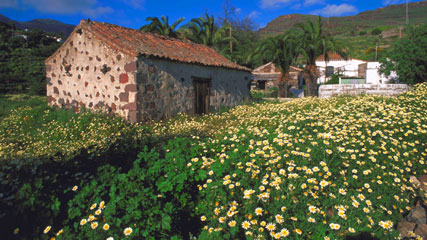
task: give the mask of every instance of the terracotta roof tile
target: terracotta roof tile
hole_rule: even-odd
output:
[[[345,61],[345,59],[337,53],[335,52],[328,52],[329,61]],[[320,56],[315,60],[318,61],[324,61],[324,56]]]
[[[253,74],[280,74],[280,70],[271,62],[268,63],[257,68],[252,71]],[[299,72],[303,70],[296,67],[292,66],[290,68],[290,72]]]
[[[176,39],[150,33],[144,33],[137,30],[126,28],[111,24],[92,21],[88,22],[83,19],[80,24],[75,28],[82,28],[92,33],[103,42],[116,50],[135,57],[141,55],[155,57],[179,62],[200,64],[208,66],[221,67],[241,70],[246,71],[251,71],[250,69],[239,65],[233,62],[221,55],[213,49],[203,45],[186,42]]]

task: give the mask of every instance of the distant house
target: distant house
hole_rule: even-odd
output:
[[[277,80],[281,75],[280,70],[271,62],[268,63],[257,68],[252,71],[253,78],[252,83],[252,89],[267,89],[271,87],[277,87]],[[290,73],[292,80],[289,85],[298,88],[299,84],[299,78],[301,74],[302,70],[298,68],[291,66]]]
[[[49,104],[61,107],[72,108],[78,112],[81,108],[94,109],[99,109],[105,112],[116,113],[133,122],[165,119],[179,113],[205,114],[222,106],[234,106],[243,101],[249,95],[250,75],[250,69],[238,65],[222,56],[214,50],[203,45],[185,42],[179,40],[100,22],[82,20],[61,47],[45,61],[47,81],[47,99]]]
[[[320,76],[317,83],[324,83],[328,81],[333,74],[343,75],[342,79],[349,78],[349,80],[345,81],[340,81],[340,84],[356,83],[377,84],[382,84],[390,82],[391,79],[396,78],[396,74],[394,73],[389,77],[385,77],[384,75],[379,73],[380,63],[378,62],[370,62],[353,58],[349,58],[346,60],[340,56],[336,53],[329,53],[329,61],[325,62],[323,56],[318,58],[316,61],[316,64],[320,72]]]
[[[387,77],[383,74],[379,73],[380,66],[380,62],[365,62],[367,63],[360,64],[359,67],[359,76],[366,79],[366,84],[384,84],[389,83],[396,79],[397,79],[397,75],[395,72],[391,72],[390,76],[388,77]]]
[[[329,61],[326,62],[323,56],[318,57],[316,60],[316,65],[320,73],[320,76],[318,80],[318,84],[327,82],[333,74],[340,74],[349,77],[358,77],[359,73],[359,65],[367,62],[366,61],[352,58],[345,59],[336,53],[328,53],[329,57]]]

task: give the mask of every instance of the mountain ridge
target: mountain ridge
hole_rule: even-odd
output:
[[[12,23],[19,29],[28,29],[30,30],[35,29],[39,29],[45,31],[45,32],[62,33],[64,37],[68,37],[75,27],[75,25],[68,24],[52,19],[40,19],[42,18],[35,19],[28,21],[23,22],[17,21],[0,14],[0,22],[7,23],[7,24]]]
[[[340,17],[321,17],[325,27],[325,30],[333,34],[342,34],[352,31],[354,32],[382,26],[391,26],[404,25],[406,21],[405,12],[405,4],[393,4],[373,10],[369,10],[361,12],[355,15]],[[312,20],[316,19],[319,16],[306,14],[290,14],[286,15],[282,15],[272,20],[264,27],[258,30],[258,33],[262,36],[266,36],[279,34],[291,28],[296,24],[301,23],[305,23],[307,19]],[[409,17],[410,23],[416,24],[423,23],[427,23],[427,18],[424,13],[427,12],[427,1],[421,1],[419,2],[413,2],[408,4]]]

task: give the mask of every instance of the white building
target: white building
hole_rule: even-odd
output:
[[[390,82],[390,80],[394,79],[398,76],[393,72],[388,78],[384,75],[379,73],[380,63],[378,62],[369,62],[362,60],[351,58],[345,59],[336,53],[329,53],[329,62],[326,62],[322,56],[317,59],[316,64],[320,72],[320,76],[318,80],[318,84],[324,83],[330,80],[332,74],[339,74],[344,76],[340,79],[340,84],[345,83],[350,83],[359,82],[357,80],[353,81],[341,81],[343,79],[346,77],[355,78],[360,78],[361,82],[359,83],[374,84],[385,84]]]
[[[365,74],[366,84],[385,84],[390,82],[390,80],[397,78],[396,72],[392,72],[390,76],[388,77],[387,77],[383,74],[379,74],[380,63],[378,62],[368,62],[364,64],[359,65],[360,69],[366,69]]]
[[[363,60],[349,58],[346,60],[342,57],[336,53],[329,53],[329,61],[326,62],[323,57],[324,56],[319,57],[316,61],[316,66],[320,72],[320,76],[318,80],[318,84],[327,82],[331,77],[332,74],[338,74],[350,77],[359,77],[359,65],[367,62]]]

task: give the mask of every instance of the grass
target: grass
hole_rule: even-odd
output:
[[[427,197],[414,190],[408,179],[410,175],[426,174],[427,138],[427,84],[417,86],[412,90],[395,98],[375,96],[344,96],[328,99],[306,98],[285,102],[270,103],[266,102],[239,106],[219,113],[199,117],[180,115],[167,121],[127,128],[128,133],[138,129],[146,129],[150,137],[164,140],[163,144],[141,154],[144,171],[156,173],[155,177],[141,177],[138,183],[132,185],[133,192],[149,191],[149,195],[160,196],[161,200],[150,202],[150,206],[164,214],[164,209],[160,203],[168,205],[171,199],[191,200],[192,211],[199,220],[189,224],[202,227],[199,239],[268,239],[272,238],[305,239],[343,239],[366,232],[373,234],[381,239],[391,239],[398,236],[395,225],[412,207],[416,199]],[[65,226],[57,223],[49,236],[64,230],[63,237],[72,235],[84,239],[101,234],[112,236],[117,239],[124,237],[123,230],[129,226],[134,226],[131,238],[140,239],[144,230],[151,228],[154,235],[157,230],[140,224],[143,219],[133,214],[139,207],[131,211],[128,205],[139,204],[139,199],[125,193],[118,199],[107,199],[109,192],[103,189],[115,188],[114,182],[95,178],[93,182],[80,182],[74,200],[72,222]],[[109,133],[111,125],[101,117],[96,121],[104,124],[81,124],[81,128],[75,130],[75,124],[54,126],[61,130],[42,133],[39,138],[48,139],[53,135],[58,147],[65,149],[76,146],[84,149],[93,145],[78,144],[94,141],[100,147],[107,143],[101,142]],[[86,220],[88,203],[105,200],[105,207],[102,212],[112,227],[108,232],[88,224],[81,226],[73,219]],[[173,187],[176,182],[195,177],[195,198],[189,198],[187,194]],[[135,181],[132,175],[116,176],[124,185],[120,189],[126,189]],[[25,151],[47,145],[52,141],[42,141],[21,150]],[[120,208],[110,203],[135,198]],[[33,115],[30,111],[20,115],[15,112],[11,114],[20,119]],[[134,162],[135,174],[141,172],[139,162]],[[153,220],[161,229],[165,218]],[[14,130],[5,135],[5,139],[18,131]],[[119,133],[122,125],[118,124],[114,131]],[[24,138],[25,131],[21,132],[17,139]],[[172,236],[157,233],[165,239]],[[9,115],[6,119],[10,125],[12,119]],[[136,137],[129,133],[125,138]],[[73,137],[85,135],[89,138]],[[169,209],[171,214],[176,209]]]
[[[46,97],[44,96],[37,96],[25,94],[6,94],[4,95],[0,95],[0,120],[7,116],[11,111],[12,110],[21,107],[26,107],[47,106],[46,101]]]

